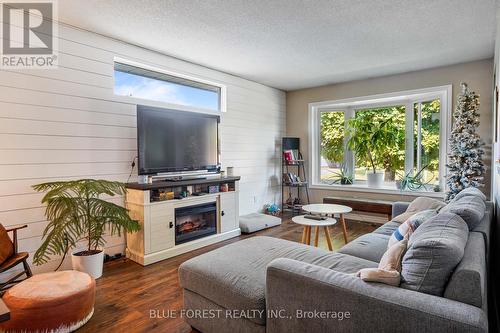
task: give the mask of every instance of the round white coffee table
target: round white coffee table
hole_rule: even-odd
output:
[[[310,245],[311,239],[311,231],[312,227],[315,227],[315,231],[314,246],[318,247],[319,232],[319,228],[323,226],[329,250],[331,251],[333,250],[330,233],[328,227],[333,225],[337,223],[336,219],[328,217],[324,220],[318,220],[306,218],[304,215],[292,217],[292,221],[303,226],[302,243]]]
[[[344,214],[351,212],[352,208],[343,205],[331,204],[311,204],[302,206],[303,210],[312,214],[319,215],[325,215],[334,217],[334,215],[338,213],[340,221],[342,224],[344,239],[346,244],[348,243],[347,230],[345,221]]]

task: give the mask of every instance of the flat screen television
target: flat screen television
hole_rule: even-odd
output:
[[[138,170],[138,174],[143,175],[203,170],[216,171],[219,165],[219,151],[218,128],[220,116],[185,111],[181,111],[137,105]]]

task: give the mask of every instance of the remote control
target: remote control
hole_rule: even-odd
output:
[[[316,215],[304,215],[304,218],[320,221],[322,220],[326,220],[328,218]]]

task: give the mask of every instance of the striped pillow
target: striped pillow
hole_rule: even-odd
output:
[[[410,217],[395,230],[391,236],[388,243],[388,248],[400,241],[404,239],[405,235],[410,236],[420,225],[428,220],[437,214],[436,210],[430,209],[419,212],[415,214]]]

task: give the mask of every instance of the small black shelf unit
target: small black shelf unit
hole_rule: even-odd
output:
[[[282,177],[281,181],[282,193],[282,209],[283,215],[287,212],[291,212],[292,215],[299,215],[302,211],[302,205],[310,203],[309,196],[309,190],[305,165],[305,161],[300,151],[300,138],[286,137],[282,137],[282,151],[281,155],[282,163]],[[290,157],[290,152],[292,153]]]

